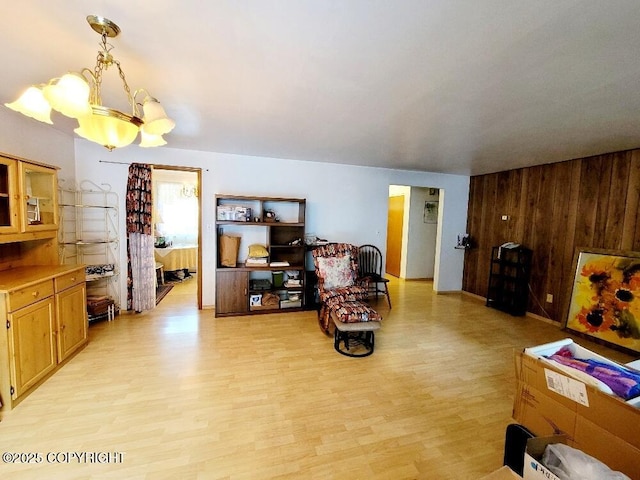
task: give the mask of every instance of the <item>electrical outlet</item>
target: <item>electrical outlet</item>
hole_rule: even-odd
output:
[[[546,296],[546,302],[550,304],[553,303],[553,295],[549,293]]]

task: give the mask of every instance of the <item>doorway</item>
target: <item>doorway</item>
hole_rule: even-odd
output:
[[[404,210],[405,199],[404,195],[394,195],[389,197],[387,233],[386,268],[386,273],[399,278],[401,273],[402,246],[403,240]]]
[[[438,227],[438,214],[440,199],[440,190],[436,188],[389,185],[387,237],[386,273],[404,279],[418,279],[433,280],[435,275],[436,242]]]
[[[192,298],[198,309],[202,309],[202,249],[201,218],[202,202],[200,193],[201,179],[201,169],[175,166],[154,165],[152,176],[153,220],[155,247],[154,252],[158,285],[156,303],[166,296],[174,295],[179,292]]]

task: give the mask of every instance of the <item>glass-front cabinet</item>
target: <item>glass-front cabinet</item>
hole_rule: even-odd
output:
[[[48,167],[20,162],[20,176],[22,183],[21,211],[22,215],[22,228],[25,232],[49,230],[56,230],[58,223],[57,192],[57,178],[56,171]]]
[[[0,233],[14,233],[19,231],[20,227],[18,213],[18,161],[0,156]]]
[[[57,181],[57,168],[44,164],[28,161],[0,153],[0,244],[55,237],[58,228]]]

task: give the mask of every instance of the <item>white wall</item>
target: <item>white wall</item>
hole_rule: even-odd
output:
[[[59,179],[66,179],[72,183],[75,172],[74,149],[74,137],[59,131],[48,125],[25,116],[0,105],[0,152],[30,160],[60,167],[58,174]]]
[[[203,231],[203,306],[214,305],[215,243],[215,227],[214,194],[226,194],[307,198],[306,231],[330,240],[360,244],[368,243],[380,245],[385,255],[389,184],[442,188],[448,194],[440,199],[442,219],[437,242],[437,249],[442,244],[437,261],[441,267],[434,272],[434,290],[439,291],[460,291],[462,286],[463,258],[462,251],[454,249],[458,232],[465,231],[469,183],[469,177],[462,176],[343,165],[172,149],[167,147],[144,149],[134,146],[110,152],[100,146],[78,139],[76,143],[76,175],[79,180],[89,179],[96,183],[107,182],[120,194],[121,210],[121,233],[124,232],[124,202],[128,166],[102,162],[133,162],[202,168]],[[122,263],[126,262],[125,255],[126,236],[122,233]],[[122,298],[126,298],[125,282],[122,278]]]

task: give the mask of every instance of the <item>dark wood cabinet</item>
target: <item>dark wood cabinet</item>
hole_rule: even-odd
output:
[[[263,313],[272,313],[276,311],[299,311],[304,307],[305,255],[304,243],[306,200],[293,198],[216,195],[216,239],[217,251],[215,316],[224,316]],[[220,252],[220,237],[227,235],[240,238],[236,266],[226,266],[222,264]],[[268,254],[260,264],[248,261],[249,247],[256,244],[264,246]],[[268,293],[272,302],[263,303],[263,298]]]
[[[247,297],[249,281],[249,276],[248,271],[229,268],[227,269],[218,269],[216,273],[216,295],[215,311],[217,316],[228,314],[245,314],[248,310],[248,304]]]
[[[532,250],[521,246],[510,247],[500,246],[492,247],[492,249],[486,305],[517,316],[526,314],[527,309]]]

